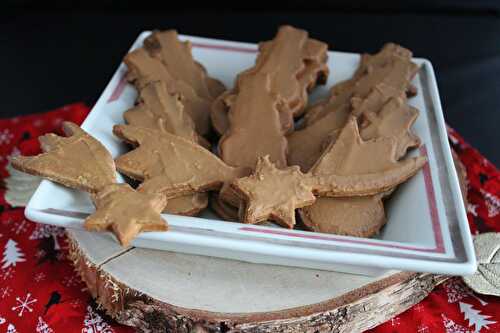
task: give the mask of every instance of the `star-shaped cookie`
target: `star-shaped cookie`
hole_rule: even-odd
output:
[[[384,192],[403,182],[412,176],[423,166],[426,161],[424,157],[409,158],[402,161],[397,161],[395,155],[397,143],[393,138],[378,138],[374,140],[363,141],[359,133],[356,119],[351,117],[335,143],[331,144],[313,167],[309,173],[303,174],[296,165],[282,170],[278,169],[266,158],[259,159],[255,172],[250,176],[236,180],[231,184],[232,188],[246,204],[239,217],[244,223],[256,223],[266,219],[271,219],[282,225],[293,227],[295,220],[294,209],[314,204],[315,196],[344,197],[373,195]],[[370,172],[363,171],[363,164],[370,164]]]
[[[284,169],[278,169],[270,160],[268,155],[259,160],[254,173],[251,176],[239,179],[232,183],[232,187],[241,197],[247,203],[240,211],[240,220],[245,223],[249,223],[254,224],[269,219],[284,227],[291,228],[295,225],[295,209],[309,205],[315,201],[315,197],[312,192],[312,187],[304,182],[305,175],[300,170],[298,166],[288,167]]]
[[[158,194],[145,193],[140,191],[136,191],[127,184],[113,184],[107,186],[91,197],[97,210],[85,220],[85,229],[92,231],[101,231],[108,230],[113,232],[116,236],[121,244],[125,246],[139,233],[145,231],[167,231],[167,223],[160,215],[167,202],[165,196]]]

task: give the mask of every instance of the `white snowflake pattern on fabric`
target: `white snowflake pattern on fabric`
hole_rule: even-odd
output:
[[[477,211],[478,205],[476,204],[468,203],[467,206],[467,212],[471,213],[472,215],[476,217],[478,216]]]
[[[43,319],[43,318],[39,316],[37,325],[36,330],[37,333],[52,333],[54,332],[49,326]]]
[[[467,303],[459,302],[459,306],[460,310],[464,315],[464,319],[468,321],[470,326],[475,326],[475,333],[479,333],[483,327],[489,329],[489,325],[496,323],[496,321],[487,320],[493,317],[492,316],[486,315],[481,314],[479,310],[474,309],[472,305]]]
[[[3,299],[4,299],[10,296],[13,290],[11,287],[7,286],[0,288],[0,298]]]
[[[18,248],[17,244],[14,240],[10,239],[6,243],[3,255],[2,264],[3,262],[2,269],[4,269],[10,266],[16,266],[17,263],[27,261],[24,257],[24,253]]]
[[[24,218],[22,221],[18,222],[17,221],[11,229],[11,231],[17,235],[18,235],[27,231],[29,223]]]
[[[100,315],[93,310],[91,306],[87,306],[87,312],[84,319],[83,323],[85,327],[80,331],[83,333],[114,333],[113,329],[102,319]]]
[[[424,307],[421,303],[417,303],[419,304],[416,304],[413,308],[414,311],[418,312],[422,312],[424,311]]]
[[[60,126],[63,121],[63,119],[58,117],[59,118],[55,118],[52,122],[52,125],[56,127]]]
[[[0,145],[7,145],[10,143],[14,136],[10,131],[9,129],[4,129],[0,131]]]
[[[42,119],[38,119],[34,121],[33,124],[36,127],[40,127],[44,125],[45,121]]]
[[[46,255],[46,251],[41,249],[39,251],[38,249],[36,253],[35,254],[35,258],[40,259]]]
[[[429,327],[428,326],[424,324],[420,324],[417,328],[417,333],[430,333]]]
[[[467,328],[456,323],[443,314],[441,314],[443,322],[443,324],[446,333],[474,333],[468,329]]]
[[[34,277],[33,280],[38,283],[44,280],[45,280],[46,275],[42,272],[37,273]]]
[[[14,268],[12,267],[11,267],[4,269],[0,270],[0,276],[5,282],[8,279],[12,278],[14,274]]]
[[[62,228],[51,225],[43,224],[37,224],[34,231],[32,233],[29,238],[31,240],[53,237],[54,241],[54,249],[59,250],[60,246],[57,239],[58,236],[63,236],[64,234],[64,229]]]
[[[492,218],[498,215],[500,211],[500,199],[494,195],[482,189],[480,189],[481,194],[483,195],[488,212],[488,218]]]
[[[18,310],[18,316],[22,318],[24,311],[33,312],[33,308],[30,306],[34,303],[38,301],[36,300],[38,299],[32,298],[31,293],[27,293],[27,295],[22,300],[20,297],[16,297],[16,299],[17,305],[11,308],[11,310],[17,312]]]
[[[66,287],[71,287],[75,286],[79,284],[80,280],[77,276],[73,275],[69,276],[67,276],[62,280],[62,284]]]
[[[83,304],[83,302],[79,299],[75,299],[71,301],[70,300],[70,305],[75,308],[78,308],[82,306]]]
[[[390,320],[392,326],[399,326],[400,324],[400,319],[399,317],[395,317]]]

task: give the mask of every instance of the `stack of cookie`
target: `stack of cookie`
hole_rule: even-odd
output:
[[[250,223],[270,221],[287,228],[296,228],[296,214],[300,215],[304,227],[314,231],[367,237],[377,232],[385,222],[383,202],[397,186],[415,174],[426,162],[424,158],[404,158],[407,150],[420,142],[410,129],[419,112],[407,104],[406,98],[417,93],[410,83],[418,68],[411,60],[411,51],[389,43],[376,56],[364,55],[353,78],[333,87],[328,99],[307,108],[308,93],[318,84],[324,84],[328,76],[326,44],[310,38],[306,31],[283,25],[273,40],[260,43],[255,66],[238,74],[233,88],[228,90],[218,81],[208,76],[203,66],[192,58],[190,42],[180,42],[175,31],[155,32],[145,40],[144,47],[131,52],[124,58],[129,70],[127,77],[138,89],[137,105],[124,112],[125,125],[114,125],[113,133],[132,147],[131,151],[112,161],[103,147],[86,133],[72,128],[69,139],[50,136],[41,139],[45,153],[35,157],[24,157],[13,161],[13,166],[28,173],[37,174],[69,186],[90,191],[97,211],[85,221],[89,230],[113,230],[122,244],[127,244],[139,231],[166,230],[166,224],[161,219],[159,212],[196,216],[211,203],[212,209],[224,219]],[[115,183],[114,169],[141,183],[136,189]],[[78,149],[87,151],[85,162],[76,155]],[[75,163],[49,164],[62,157]]]

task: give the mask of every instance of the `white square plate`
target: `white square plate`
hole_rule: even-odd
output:
[[[410,154],[427,156],[429,163],[413,178],[398,188],[386,204],[388,223],[377,237],[371,239],[350,237],[222,221],[208,210],[199,218],[171,215],[164,215],[170,226],[169,232],[155,232],[143,233],[132,242],[133,246],[236,259],[253,262],[286,265],[365,274],[377,274],[384,270],[393,269],[461,275],[469,274],[475,271],[476,263],[466,215],[455,169],[453,164],[435,78],[431,63],[427,60],[416,58],[415,62],[422,67],[412,83],[418,88],[418,95],[410,100],[410,104],[420,109],[420,115],[414,126],[414,131],[422,138],[423,145]],[[126,146],[112,134],[112,125],[123,123],[122,113],[133,105],[137,95],[135,88],[125,81],[126,66],[122,63],[116,72],[82,127],[106,146],[115,157],[127,151]],[[82,228],[82,219],[94,210],[88,194],[65,188],[49,181],[43,181],[26,208],[26,216],[34,221],[72,228]],[[185,36],[180,39],[190,39],[193,45],[193,56],[206,67],[210,75],[222,81],[227,87],[231,87],[237,73],[253,65],[257,52],[257,45],[251,44]],[[318,87],[311,96],[311,101],[327,96],[329,87],[337,82],[350,78],[357,67],[360,57],[356,54],[336,52],[329,52],[329,63],[331,74],[326,85]],[[139,47],[150,32],[143,32],[133,45],[132,49]]]

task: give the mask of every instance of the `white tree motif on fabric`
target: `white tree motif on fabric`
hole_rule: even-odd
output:
[[[443,314],[442,313],[443,324],[446,333],[474,333],[468,329],[467,328],[456,323],[452,320],[447,317]]]
[[[43,319],[43,318],[39,316],[37,325],[36,330],[37,333],[52,333],[54,332],[49,326]]]
[[[14,240],[10,239],[6,242],[5,249],[4,248],[2,263],[3,263],[2,268],[3,269],[4,269],[10,266],[16,266],[16,263],[27,261],[24,257],[24,255],[18,247],[16,242]]]
[[[87,306],[87,313],[85,316],[83,323],[85,327],[82,329],[82,333],[114,333],[113,329],[93,310],[91,306]]]
[[[45,224],[37,224],[35,229],[32,233],[29,238],[31,240],[46,238],[52,237],[54,240],[54,249],[59,251],[60,247],[60,246],[57,239],[58,236],[63,236],[64,234],[64,229],[59,227],[54,226]]]
[[[31,293],[27,293],[27,294],[24,299],[19,298],[21,297],[16,297],[16,299],[17,305],[11,308],[12,311],[19,311],[18,314],[19,317],[22,317],[24,311],[31,312],[33,312],[33,308],[31,307],[33,303],[37,302],[37,299],[33,298],[31,298]]]
[[[484,315],[480,314],[480,310],[473,309],[473,306],[470,304],[459,302],[459,306],[460,310],[464,315],[465,320],[468,320],[470,326],[475,326],[475,331],[476,333],[480,332],[483,327],[489,330],[488,325],[496,323],[496,321],[487,320],[493,317],[492,316]]]
[[[488,211],[488,217],[492,218],[498,215],[500,211],[500,199],[494,195],[482,189],[480,189],[481,194],[483,195],[485,199],[485,203]]]

